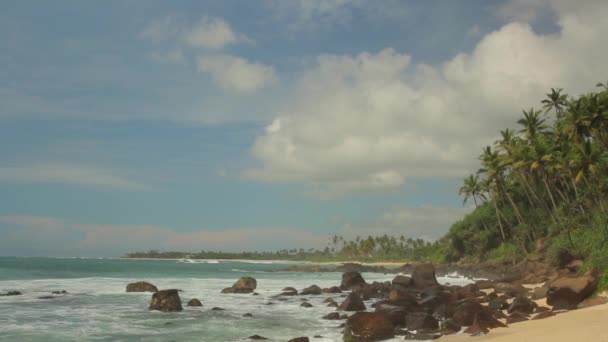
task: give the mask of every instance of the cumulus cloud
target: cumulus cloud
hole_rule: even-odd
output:
[[[608,22],[602,19],[608,12],[608,3],[595,1],[587,6],[572,6],[565,2],[556,3],[554,8],[559,14],[560,32],[552,34],[538,34],[525,22],[513,22],[483,36],[471,53],[462,53],[438,65],[412,64],[410,55],[389,48],[375,53],[364,52],[354,56],[321,55],[312,69],[305,72],[291,100],[256,140],[252,148],[252,155],[260,162],[260,166],[243,171],[245,177],[268,182],[294,182],[308,184],[312,192],[325,196],[360,191],[381,191],[400,186],[410,178],[437,177],[461,177],[474,170],[481,147],[492,142],[498,134],[498,130],[513,125],[521,109],[537,105],[550,87],[563,87],[572,95],[593,89],[593,85],[608,72],[608,66],[605,62],[608,46],[599,43],[608,33]]]
[[[4,233],[3,238],[0,242],[0,250],[12,250],[17,251],[21,248],[36,247],[36,250],[53,254],[70,255],[109,255],[118,256],[128,252],[153,249],[164,250],[199,251],[203,249],[228,251],[257,250],[273,250],[277,248],[310,247],[321,247],[326,240],[326,236],[287,227],[269,228],[239,228],[220,230],[198,230],[187,232],[182,232],[169,228],[152,225],[138,225],[84,224],[50,217],[34,216],[0,216],[0,228]]]
[[[209,73],[213,78],[222,88],[239,92],[251,92],[268,85],[277,82],[277,77],[273,67],[259,63],[250,62],[243,58],[230,55],[209,55],[200,57],[198,65],[200,72]]]
[[[396,207],[388,209],[378,217],[370,222],[350,222],[344,223],[339,231],[339,234],[351,238],[358,236],[378,236],[386,234],[390,236],[398,236],[403,235],[407,237],[418,238],[422,238],[428,240],[434,240],[444,235],[453,223],[461,219],[473,209],[471,208],[449,208],[429,206],[423,206],[419,207]]]
[[[60,163],[48,163],[39,163],[23,166],[0,166],[0,183],[54,183],[80,185],[91,186],[105,188],[107,187],[119,189],[136,190],[144,190],[146,186],[123,176],[113,170],[95,167],[70,164]]]

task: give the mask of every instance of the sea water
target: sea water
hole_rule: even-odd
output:
[[[314,284],[323,287],[340,285],[341,272],[308,273],[283,271],[290,265],[282,262],[255,262],[171,260],[55,258],[20,258],[0,257],[0,293],[16,290],[24,295],[0,297],[0,341],[246,341],[249,336],[257,334],[275,341],[286,341],[294,337],[307,336],[313,341],[341,341],[341,329],[337,327],[342,321],[324,320],[320,317],[336,310],[321,302],[329,296],[341,301],[338,295],[305,296],[285,297],[288,301],[280,301],[273,297],[281,292],[282,288],[290,286],[299,290]],[[152,293],[126,293],[126,284],[137,281],[149,281],[161,289],[179,288],[185,310],[178,313],[166,313],[148,310]],[[221,294],[221,289],[231,286],[240,276],[251,276],[257,279],[259,297],[248,294]],[[363,273],[364,278],[369,281],[386,281],[394,278],[395,274]],[[458,276],[439,277],[439,282],[463,285],[472,281]],[[186,307],[185,303],[192,298],[199,298],[204,307]],[[54,295],[48,299],[39,299],[61,290],[68,291],[67,295]],[[310,308],[301,307],[302,298],[306,298],[314,307]],[[222,307],[225,311],[211,311],[212,307]],[[246,313],[254,314],[251,318],[242,317]]]

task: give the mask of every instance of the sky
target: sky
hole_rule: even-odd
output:
[[[607,79],[608,2],[601,0],[522,0],[416,1],[310,0],[206,1],[190,0],[56,1],[4,0],[0,21],[0,255],[35,256],[120,256],[132,250],[274,250],[282,248],[324,248],[330,236],[402,235],[431,240],[441,237],[451,225],[473,209],[457,195],[463,178],[477,169],[481,148],[495,141],[501,128],[513,127],[523,108],[536,107],[551,87],[562,88],[572,96],[593,90],[596,83]]]

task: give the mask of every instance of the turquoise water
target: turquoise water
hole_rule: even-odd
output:
[[[306,296],[313,308],[300,307],[302,296],[291,297],[286,301],[279,301],[272,297],[281,292],[282,287],[291,286],[300,289],[315,284],[324,287],[340,284],[341,273],[316,273],[282,272],[288,265],[277,263],[221,262],[196,263],[172,260],[72,259],[40,258],[4,258],[0,259],[0,293],[16,290],[23,292],[22,296],[0,297],[0,341],[246,341],[247,337],[256,334],[278,341],[286,341],[294,337],[309,336],[312,341],[340,341],[339,321],[328,321],[320,318],[333,310],[321,302],[328,296]],[[200,308],[188,308],[178,313],[165,313],[148,311],[151,293],[125,293],[125,286],[130,282],[142,280],[149,281],[161,289],[176,288],[183,290],[180,295],[184,303],[193,298],[199,298],[204,306]],[[221,289],[230,286],[241,276],[254,276],[258,281],[258,295],[220,294]],[[391,280],[395,275],[363,274],[367,280]],[[59,290],[68,290],[68,295],[54,295],[52,299],[39,299]],[[450,283],[468,282],[459,278],[449,278]],[[226,311],[211,311],[211,307],[221,307]],[[246,313],[253,313],[253,318],[241,317]],[[312,339],[316,334],[324,337]]]

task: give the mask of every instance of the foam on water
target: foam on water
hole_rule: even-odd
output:
[[[281,267],[269,270],[263,265],[235,263],[223,264],[196,263],[184,266],[184,272],[165,277],[159,276],[157,272],[141,271],[149,265],[141,262],[130,264],[139,267],[121,276],[31,279],[13,279],[0,280],[0,292],[15,290],[23,292],[23,296],[0,297],[0,340],[39,341],[76,341],[89,340],[112,341],[242,341],[251,335],[257,334],[279,341],[285,341],[295,337],[321,335],[316,341],[341,341],[341,333],[337,327],[341,322],[320,319],[326,314],[336,310],[321,302],[329,296],[339,299],[339,295],[304,296],[286,297],[284,302],[273,297],[285,287],[290,286],[300,289],[313,284],[323,287],[339,285],[342,274],[333,272],[319,273],[277,272]],[[151,293],[125,293],[125,284],[142,280],[149,281],[162,289],[175,288],[183,290],[180,295],[184,304],[193,297],[203,301],[203,308],[184,307],[183,313],[163,313],[148,310]],[[257,295],[219,294],[222,289],[231,285],[239,277],[251,272],[258,281]],[[363,273],[364,278],[369,281],[384,281],[393,279],[394,274]],[[471,282],[467,278],[450,276],[438,278],[439,282],[463,285]],[[105,261],[101,264],[79,260],[80,263],[89,263],[91,268],[121,265],[119,261]],[[52,299],[38,299],[58,290],[67,290],[69,295],[57,295]],[[180,264],[149,261],[157,267],[170,269]],[[304,308],[300,306],[302,298],[306,298],[314,307]],[[211,307],[221,307],[226,311],[211,311]],[[193,270],[200,271],[201,277],[193,276]],[[253,318],[241,317],[246,313],[253,313]]]

